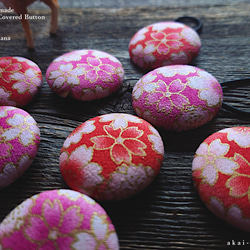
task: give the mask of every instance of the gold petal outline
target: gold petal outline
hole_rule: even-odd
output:
[[[109,249],[108,242],[107,244],[107,239],[109,238],[111,234],[115,233],[115,229],[111,230],[109,228],[112,223],[108,220],[108,216],[106,214],[100,215],[99,213],[95,212],[93,212],[93,213],[90,220],[90,228],[89,230],[85,229],[86,230],[82,229],[78,231],[78,235],[80,233],[85,233],[91,235],[94,239],[97,244],[96,248],[94,249],[98,249],[102,244],[105,245],[106,249]],[[107,226],[107,231],[105,237],[105,238],[99,240],[97,237],[97,236],[94,231],[93,225],[95,220],[95,216],[97,216],[102,219],[102,224],[106,224]],[[73,243],[77,243],[78,240],[77,240]],[[76,235],[74,235],[75,237],[76,239]]]
[[[0,79],[1,79],[6,82],[9,83],[11,82],[11,80],[7,81],[2,77],[2,72],[7,72],[14,73],[19,72],[20,69],[22,69],[22,64],[20,63],[15,63],[17,62],[13,63],[11,59],[11,58],[7,59],[1,59],[0,61],[5,61],[3,62],[7,63],[8,66],[5,68],[4,67],[4,71],[1,72],[0,73]],[[12,64],[17,64],[19,65],[19,69],[18,69],[14,71],[5,71],[9,66],[14,65]],[[2,67],[1,69],[3,69]]]
[[[182,112],[183,112],[184,108],[190,104],[190,102],[188,98],[182,94],[179,94],[186,89],[187,85],[187,83],[183,83],[185,86],[183,89],[177,92],[170,92],[169,90],[170,86],[174,81],[179,80],[182,84],[181,80],[179,79],[174,79],[169,85],[164,82],[165,81],[160,80],[156,81],[158,82],[156,83],[161,82],[166,86],[167,92],[168,93],[170,93],[170,97],[164,95],[167,93],[162,91],[156,90],[152,92],[155,93],[159,93],[163,95],[159,98],[159,99],[152,103],[149,103],[148,98],[149,96],[150,98],[151,93],[146,96],[145,99],[146,100],[145,104],[149,106],[154,105],[154,103],[158,113],[163,113],[166,115],[170,114],[172,111],[174,107]],[[183,98],[187,100],[187,103],[183,103],[182,106],[182,108],[177,107],[173,102],[171,98],[170,98],[172,94],[177,95],[179,95],[183,97]],[[164,98],[168,98],[171,104],[171,107],[169,111],[167,113],[165,109],[164,107],[162,110],[159,110],[158,106],[161,99],[163,99]]]
[[[46,203],[49,203],[50,207],[54,207],[56,201],[59,205],[61,211],[60,220],[58,227],[52,229],[57,229],[57,233],[61,236],[65,236],[66,235],[60,232],[60,228],[63,222],[64,217],[65,215],[70,209],[75,208],[77,209],[77,215],[80,219],[77,226],[74,230],[72,230],[70,234],[66,234],[67,236],[73,238],[75,242],[77,240],[76,235],[79,231],[79,227],[80,227],[82,223],[84,218],[84,214],[81,213],[81,207],[77,205],[73,205],[69,206],[66,210],[64,210],[62,205],[60,199],[53,199],[53,201],[51,201],[48,197],[43,203],[42,207],[42,211],[41,214],[32,214],[32,212],[31,212],[27,215],[25,219],[28,223],[28,225],[31,225],[31,217],[36,217],[43,221],[47,228],[50,233],[50,228],[48,224],[44,215],[44,211]],[[22,231],[24,236],[27,240],[36,244],[36,246],[42,247],[41,246],[47,241],[52,241],[48,238],[41,241],[38,241],[31,238],[26,234],[25,229],[27,229],[27,225]],[[58,248],[55,249],[60,249],[56,241],[52,240],[53,245]],[[37,199],[40,196],[38,195]],[[33,205],[36,206],[36,204]]]
[[[180,41],[182,38],[181,33],[178,32],[178,35],[180,35],[180,39],[173,39],[171,40],[167,39],[167,37],[173,34],[175,34],[177,33],[173,31],[172,33],[166,33],[166,31],[162,30],[163,31],[158,31],[150,33],[150,38],[151,36],[152,40],[148,41],[145,42],[145,45],[149,45],[151,41],[156,42],[154,41],[158,42],[157,41],[159,42],[157,46],[154,46],[157,51],[157,53],[161,54],[168,55],[170,50],[173,49],[177,50],[176,49],[177,48],[172,47],[169,45],[168,44],[169,41],[177,41],[181,43],[181,45],[178,45],[178,47],[177,51],[179,48],[184,46],[185,45],[181,42]],[[165,39],[166,39],[166,42],[163,43],[162,40],[156,39],[153,37],[152,38],[152,34],[158,34],[156,33],[161,33],[163,34]],[[165,53],[159,52],[159,48],[160,44],[165,44],[165,45],[168,49],[169,50]]]
[[[27,92],[32,96],[34,96],[34,93],[31,93],[30,86],[31,85],[32,85],[37,88],[37,91],[40,87],[41,86],[37,86],[33,81],[34,79],[38,79],[38,77],[42,84],[42,73],[32,68],[29,69],[32,70],[35,76],[32,78],[28,77],[26,71],[27,73],[27,69],[24,73],[22,72],[23,75],[25,75],[25,79],[23,80],[18,80],[11,78],[16,81],[18,82],[15,82],[12,86],[12,88],[16,90],[20,94],[25,94]],[[16,84],[20,82],[21,82],[24,81],[27,85],[27,87],[25,91],[24,92],[20,92],[20,90],[16,88],[13,87]],[[31,82],[27,82],[27,79],[31,79],[32,80]]]
[[[249,178],[249,184],[250,182],[250,175],[238,173],[239,172],[234,171],[234,172],[230,178],[226,181],[225,186],[230,189],[229,194],[229,195],[234,198],[241,198],[245,196],[246,194],[247,196],[250,204],[250,184],[248,190],[248,191],[243,194],[239,196],[235,196],[232,194],[234,187],[230,186],[229,183],[230,181],[236,177],[240,177],[240,176]],[[241,154],[237,153],[236,152],[234,156],[235,158],[237,157],[241,158],[248,166],[250,169],[250,164]]]
[[[19,142],[22,146],[27,147],[31,145],[35,145],[37,149],[39,144],[34,141],[39,140],[40,136],[39,134],[29,129],[24,129],[19,126],[14,126],[8,123],[9,118],[10,119],[13,119],[18,115],[22,116],[24,121],[23,124],[27,125],[29,127],[33,125],[38,126],[35,120],[31,123],[27,123],[27,119],[31,117],[32,116],[26,115],[26,116],[22,114],[18,113],[15,113],[13,116],[6,119],[6,123],[11,127],[3,130],[3,132],[7,132],[9,130],[13,128],[18,128],[20,130],[18,134],[15,138],[11,140],[6,140],[5,138],[5,141],[11,141],[17,138]],[[26,146],[21,142],[20,135],[23,131],[27,131],[28,130],[32,136],[32,139],[29,140],[33,142],[28,142],[30,143]],[[39,138],[37,139],[36,136],[36,135],[39,136]]]
[[[240,210],[241,214],[241,219],[245,219],[250,221],[250,218],[245,216],[243,216],[242,208],[235,204],[233,204],[226,208],[224,204],[220,199],[215,196],[211,196],[210,195],[208,204],[211,208],[211,202],[212,198],[218,201],[222,206],[224,210],[224,213],[226,220],[229,212],[232,208],[238,208],[236,209]]]
[[[12,94],[12,92],[7,90],[4,86],[0,86],[0,89],[1,87],[4,91],[4,92],[9,94],[7,101],[14,102],[16,106],[17,105],[18,107],[19,103],[15,100],[10,98]],[[1,97],[0,100],[2,99],[3,100]]]
[[[59,67],[62,65],[60,64],[57,70],[54,70],[49,72],[49,76],[48,80],[52,80],[53,82],[52,84],[53,88],[60,89],[62,88],[65,83],[68,86],[72,86],[72,84],[68,84],[68,77],[74,77],[77,81],[78,83],[77,84],[73,84],[73,86],[77,86],[80,85],[80,80],[77,76],[69,74],[72,73],[70,72],[76,69],[80,69],[82,67],[78,67],[78,64],[76,68],[75,69],[72,63],[66,63],[68,64],[63,64],[64,67],[65,65],[69,64],[71,65],[71,69],[65,76],[65,72],[59,69]],[[55,80],[59,78],[59,77],[63,77],[64,78],[64,82],[62,83],[60,87],[54,86],[54,84]],[[54,71],[62,73],[61,74],[60,76],[52,78],[52,76],[51,78],[52,72],[56,72]]]
[[[190,82],[190,78],[194,77],[198,77],[206,79],[206,78],[199,74],[199,72],[204,71],[199,69],[197,71],[197,76],[193,76],[187,77],[187,83],[189,87],[193,89],[198,90],[198,95],[199,99],[205,102],[207,107],[212,108],[220,107],[222,102],[223,98],[221,95],[218,102],[216,105],[210,105],[209,107],[207,100],[203,99],[202,99],[200,95],[202,91],[206,90],[210,90],[210,88],[206,88],[200,89],[193,87],[192,88],[189,84]],[[217,85],[216,89],[219,89],[220,91],[220,86],[217,82],[213,81],[211,84],[213,89],[213,86]]]
[[[93,144],[93,149],[98,150],[109,150],[110,152],[110,156],[113,162],[114,162],[117,164],[119,164],[124,161],[124,162],[131,163],[132,159],[132,155],[143,156],[147,155],[146,154],[144,150],[145,149],[148,147],[143,142],[138,139],[139,138],[143,136],[144,132],[143,130],[139,130],[138,127],[135,126],[126,128],[125,129],[121,127],[116,129],[114,127],[113,123],[112,123],[108,125],[104,125],[104,130],[106,133],[106,135],[101,135],[93,137],[90,139]],[[128,148],[122,143],[117,143],[116,140],[117,138],[108,133],[107,128],[108,127],[112,127],[114,131],[115,130],[120,130],[119,135],[123,140],[134,140],[139,142],[143,145],[142,150],[140,146],[140,150],[142,151],[142,154],[137,154],[132,151]],[[125,148],[127,151],[129,155],[129,161],[124,160],[117,162],[112,153],[113,149],[116,144],[118,144]],[[106,138],[110,138],[114,140],[114,143],[110,146],[106,148],[96,148],[95,145],[96,144],[93,138]],[[141,135],[139,135],[135,138],[125,138],[121,137],[121,134],[128,129],[134,128],[137,131],[141,131]]]
[[[243,132],[247,132],[245,133],[250,135],[250,128],[248,127],[234,127],[232,128],[233,132],[236,132],[234,133],[239,134]],[[244,148],[249,148],[250,142],[248,146],[243,146],[238,144],[238,142],[234,139],[230,139],[228,138],[230,133],[232,132],[228,131],[225,133],[227,133],[227,137],[228,141],[234,141],[239,147]],[[221,132],[223,132],[222,130]]]
[[[215,180],[213,184],[211,184],[204,179],[207,179],[207,176],[202,176],[204,169],[210,161],[207,160],[207,157],[211,154],[207,155],[209,154],[204,155],[196,154],[195,157],[203,157],[206,161],[206,162],[203,166],[199,168],[194,170],[193,172],[199,171],[200,169],[201,173],[201,177],[200,175],[199,179],[202,179],[201,183],[204,184],[208,184],[208,185],[213,187],[216,183],[217,182],[220,170],[219,170],[214,162],[209,164],[212,164],[216,172],[216,176]],[[238,167],[234,168],[234,170],[238,169],[239,167],[239,166],[235,158],[236,158],[235,154],[234,157],[226,157],[222,156],[218,157],[213,157],[216,159],[225,159],[225,158],[230,160],[234,162]],[[208,148],[208,152],[210,153],[210,149],[211,145],[214,141],[212,141],[209,145],[205,142],[204,142],[201,144],[206,144]],[[222,143],[220,139],[215,139],[218,140],[221,145],[226,144],[224,145],[229,145],[225,143]],[[224,155],[225,155],[229,152],[230,148],[230,145],[227,150]],[[225,174],[224,172],[223,174]],[[195,177],[197,178],[199,177]]]

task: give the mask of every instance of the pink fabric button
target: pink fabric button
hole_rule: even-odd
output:
[[[147,122],[133,115],[118,113],[112,113],[93,118],[85,122],[74,130],[67,138],[64,143],[60,155],[60,169],[65,182],[73,189],[88,195],[99,200],[120,200],[132,196],[147,187],[159,173],[163,159],[164,149],[162,140],[157,130]]]
[[[54,92],[63,97],[70,95],[77,100],[88,101],[105,97],[116,91],[121,86],[124,76],[124,70],[122,65],[118,59],[111,55],[105,52],[94,50],[77,50],[65,54],[57,58],[51,63],[46,72],[46,78],[49,85]]]
[[[192,169],[193,180],[196,188],[202,200],[209,209],[216,215],[230,224],[242,230],[250,232],[250,127],[233,127],[221,130],[213,134],[204,140],[197,150],[193,160]]]
[[[163,66],[168,65],[185,64],[189,64],[198,54],[200,50],[201,44],[199,36],[195,30],[184,24],[176,22],[158,22],[160,23],[155,23],[141,29],[133,36],[129,44],[129,52],[131,60],[137,65],[142,68],[147,69],[154,69]]]
[[[158,68],[144,75],[136,84],[133,90],[132,99],[133,107],[137,115],[157,126],[165,128],[167,130],[181,131],[193,129],[205,124],[211,120],[217,113],[221,107],[223,96],[222,89],[219,83],[212,75],[201,69],[192,66],[184,65],[173,65]]]
[[[3,221],[0,225],[0,249],[10,249],[14,250],[29,249],[58,249],[93,250],[97,249],[108,250],[119,250],[119,245],[118,238],[114,227],[110,219],[104,209],[92,199],[85,195],[75,191],[63,189],[46,191],[32,197],[24,201],[14,209],[10,213]]]
[[[0,60],[0,105],[4,105],[15,106],[21,107],[27,105],[34,97],[38,92],[42,84],[42,74],[40,69],[37,64],[25,58],[21,57],[1,57]]]
[[[13,107],[7,106],[1,106],[0,109],[0,188],[6,187],[16,180],[20,176],[24,173],[24,172],[31,164],[37,153],[38,147],[40,140],[40,132],[37,124],[33,117],[25,111],[21,109]]]

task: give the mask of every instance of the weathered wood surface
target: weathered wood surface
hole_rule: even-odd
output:
[[[63,99],[55,95],[46,83],[45,76],[40,94],[30,105],[25,108],[35,119],[39,125],[41,133],[41,141],[38,153],[33,163],[23,176],[9,187],[0,191],[0,221],[4,218],[13,208],[25,199],[42,191],[67,187],[60,174],[58,160],[61,147],[65,139],[72,130],[86,120],[98,115],[114,112],[123,112],[135,114],[131,104],[131,91],[136,82],[146,72],[135,67],[130,61],[127,48],[130,38],[140,28],[151,23],[163,20],[172,20],[184,15],[192,15],[201,19],[204,24],[203,31],[201,35],[202,45],[201,51],[194,63],[197,67],[205,69],[212,74],[221,82],[242,78],[250,78],[250,3],[246,1],[220,1],[215,5],[209,5],[209,1],[199,4],[194,1],[181,1],[179,6],[173,4],[165,7],[137,7],[116,6],[112,8],[69,8],[61,9],[60,14],[58,35],[54,38],[49,37],[49,31],[50,13],[48,9],[30,9],[30,15],[46,15],[46,21],[32,21],[31,25],[36,45],[36,51],[31,53],[26,50],[26,44],[21,26],[18,21],[0,21],[0,36],[11,36],[11,41],[0,41],[0,56],[23,56],[33,60],[41,67],[44,77],[47,68],[51,61],[58,56],[71,50],[87,48],[103,50],[117,57],[122,63],[125,69],[125,79],[123,87],[116,93],[109,97],[102,100],[90,102],[80,102],[74,101],[69,98]],[[193,156],[196,149],[203,140],[212,133],[227,127],[239,125],[250,126],[250,119],[246,117],[240,117],[222,109],[209,124],[192,131],[180,133],[176,133],[159,130],[165,145],[165,157],[160,173],[154,182],[144,191],[132,198],[117,202],[102,203],[116,227],[120,242],[121,249],[222,249],[227,248],[227,242],[232,240],[245,241],[250,241],[250,235],[233,228],[215,217],[202,203],[194,189],[191,178],[191,165]],[[245,86],[225,92],[225,100],[238,106],[249,107],[250,103],[249,93],[250,87]]]

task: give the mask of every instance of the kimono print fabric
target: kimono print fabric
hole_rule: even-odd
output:
[[[12,211],[3,221],[0,225],[0,249],[17,250],[54,250],[58,249],[63,250],[68,250],[72,249],[79,250],[119,250],[119,245],[118,238],[114,227],[110,219],[104,209],[92,199],[85,195],[75,191],[64,189],[46,191],[36,195],[24,201]]]
[[[42,84],[42,74],[40,69],[37,64],[25,58],[21,57],[1,57],[0,60],[0,105],[13,106],[21,107],[26,105],[31,102],[31,101],[37,94]]]
[[[130,57],[133,63],[142,68],[150,70],[163,66],[170,65],[185,64],[189,64],[198,54],[200,50],[201,46],[201,42],[199,36],[196,31],[184,24],[176,22],[158,22],[160,23],[155,23],[141,29],[133,36],[129,44],[129,51]]]
[[[163,142],[158,132],[147,122],[133,115],[118,113],[112,113],[93,118],[85,122],[73,131],[66,139],[61,150],[60,159],[60,169],[63,177],[67,184],[73,189],[88,195],[98,200],[117,200],[129,197],[137,193],[142,190],[152,182],[160,170],[164,152]]]
[[[1,106],[0,109],[0,188],[6,187],[16,180],[31,164],[37,153],[38,147],[40,140],[40,133],[39,128],[36,122],[32,116],[25,111],[21,109],[15,107],[5,106]]]
[[[223,96],[222,88],[216,79],[209,73],[199,68],[187,65],[173,65],[171,66],[164,66],[151,71],[142,77],[136,84],[132,93],[132,101],[133,107],[137,115],[148,121],[158,127],[162,127],[167,130],[171,131],[183,131],[193,129],[205,124],[211,120],[217,113],[219,111],[222,104]]]
[[[234,127],[221,130],[208,137],[198,148],[194,157],[192,167],[192,172],[194,184],[202,200],[211,211],[216,215],[230,224],[242,230],[250,232],[250,127]]]
[[[46,78],[49,85],[53,91],[62,97],[65,97],[69,95],[78,100],[87,101],[103,98],[115,92],[122,84],[124,76],[124,70],[122,65],[118,59],[111,55],[105,52],[94,50],[75,50],[67,53],[55,59],[49,66],[46,72]]]

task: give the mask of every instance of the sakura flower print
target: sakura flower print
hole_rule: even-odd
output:
[[[163,160],[164,148],[162,140],[156,129],[147,122],[135,116],[121,113],[112,113],[93,118],[85,122],[75,129],[66,139],[61,150],[60,157],[60,169],[63,177],[67,184],[73,189],[88,195],[99,200],[120,200],[131,196],[142,190],[151,183],[159,172]]]
[[[39,128],[36,122],[30,114],[23,110],[15,107],[5,106],[1,106],[0,109],[0,189],[9,185],[13,182],[24,173],[26,169],[30,166],[37,153],[38,147],[40,140],[40,133]]]
[[[14,209],[10,213],[3,221],[0,225],[0,249],[7,249],[16,250],[27,249],[31,250],[40,249],[57,249],[94,250],[98,249],[107,250],[119,250],[119,245],[118,238],[114,227],[110,219],[104,209],[96,202],[87,196],[72,190],[60,189],[56,190],[46,191],[36,195],[24,201]]]
[[[69,95],[78,100],[87,101],[103,98],[115,92],[122,84],[124,76],[124,70],[122,65],[118,59],[111,55],[105,52],[94,50],[77,50],[75,51],[69,52],[55,59],[49,66],[46,72],[46,78],[49,85],[53,91],[62,97],[65,97]]]
[[[133,107],[138,116],[148,121],[154,125],[172,131],[183,131],[193,129],[205,124],[211,120],[217,113],[222,105],[223,95],[221,86],[213,76],[207,72],[199,68],[187,65],[173,65],[158,68],[144,75],[135,85],[132,94],[132,101]]]
[[[26,105],[31,102],[31,101],[37,94],[42,84],[42,74],[40,69],[38,65],[28,59],[21,57],[1,57],[0,60],[0,105],[4,105],[21,107]]]
[[[129,46],[129,54],[132,62],[141,68],[151,70],[163,66],[168,65],[185,64],[189,64],[198,54],[200,50],[201,46],[201,42],[199,36],[195,30],[184,24],[179,22],[168,21],[166,22],[162,22],[151,24],[137,31],[130,41]]]
[[[231,127],[219,131],[207,137],[198,148],[194,157],[192,165],[192,174],[194,184],[202,200],[209,209],[217,216],[234,226],[245,231],[250,232],[250,159],[250,127]]]

